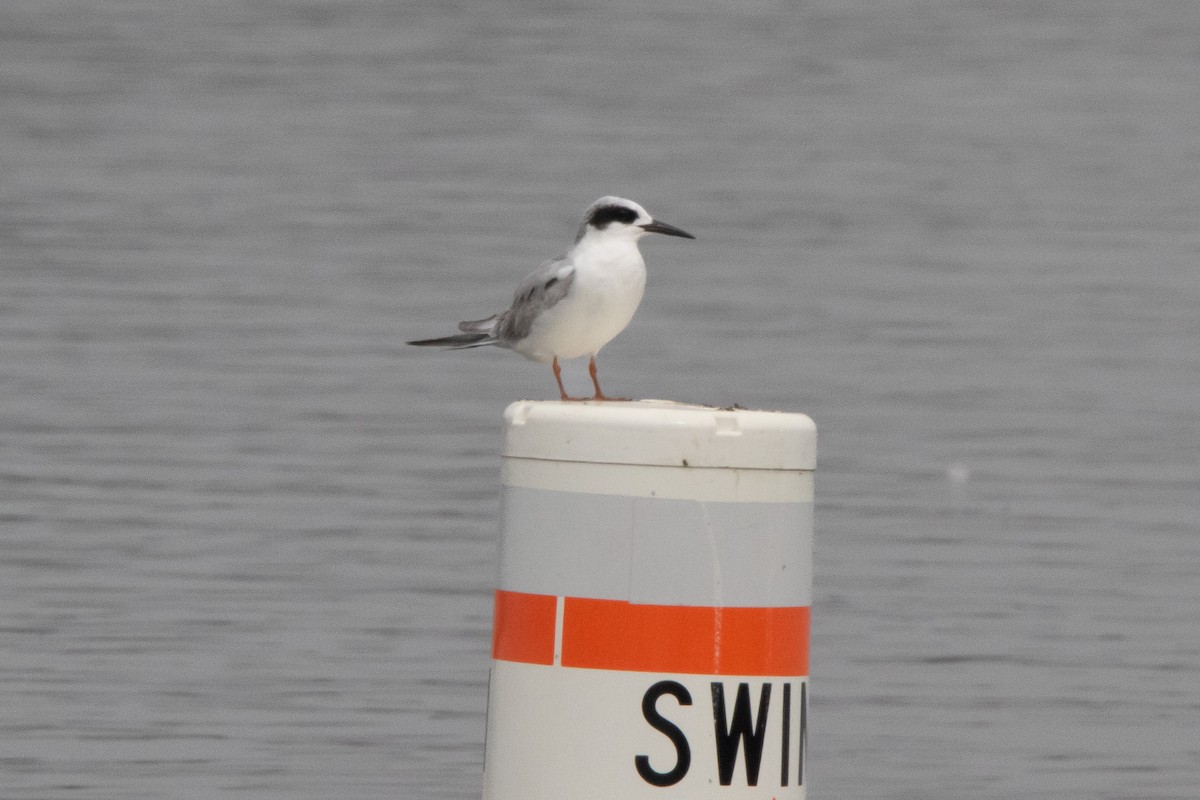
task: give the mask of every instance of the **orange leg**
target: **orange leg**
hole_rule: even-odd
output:
[[[586,398],[576,398],[568,395],[561,379],[561,369],[557,357],[553,357],[552,367],[557,384],[560,391],[560,399],[563,401],[580,401],[588,399]]]
[[[595,389],[595,396],[591,399],[602,401],[628,401],[630,398],[618,398],[605,396],[602,391],[598,380],[596,359],[593,355],[589,362],[589,373]]]

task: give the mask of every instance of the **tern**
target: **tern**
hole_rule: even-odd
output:
[[[628,326],[644,294],[646,270],[637,242],[647,232],[696,239],[689,233],[652,217],[640,204],[621,197],[604,196],[587,208],[571,249],[564,255],[548,261],[520,282],[509,309],[484,319],[459,322],[459,335],[406,342],[418,346],[438,346],[459,349],[493,345],[508,349],[540,363],[550,362],[562,400],[624,400],[604,395],[597,376],[596,357],[602,348]],[[569,397],[562,383],[559,359],[571,359],[589,355],[589,372],[595,391],[593,398]]]

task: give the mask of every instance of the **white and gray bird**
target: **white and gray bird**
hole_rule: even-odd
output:
[[[508,309],[485,319],[459,322],[460,335],[407,342],[419,346],[441,346],[457,349],[493,345],[516,351],[527,358],[543,363],[551,362],[562,400],[589,399],[570,397],[563,386],[559,360],[590,356],[589,371],[595,390],[594,400],[617,400],[603,395],[597,376],[596,357],[600,350],[629,324],[643,296],[646,279],[645,264],[638,248],[638,238],[649,232],[695,239],[691,234],[655,219],[640,205],[623,197],[605,196],[593,203],[586,211],[572,247],[566,254],[545,263],[521,282]]]

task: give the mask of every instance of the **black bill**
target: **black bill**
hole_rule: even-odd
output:
[[[646,232],[657,233],[686,238],[695,239],[696,237],[689,233],[681,229],[666,223],[655,220],[647,224],[641,226]]]

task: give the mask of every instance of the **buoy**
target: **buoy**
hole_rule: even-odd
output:
[[[483,797],[487,800],[603,800],[691,798],[805,798],[814,480],[816,435],[813,421],[802,414],[715,408],[658,401],[581,403],[521,401],[507,408],[503,474],[503,510],[489,690]]]

